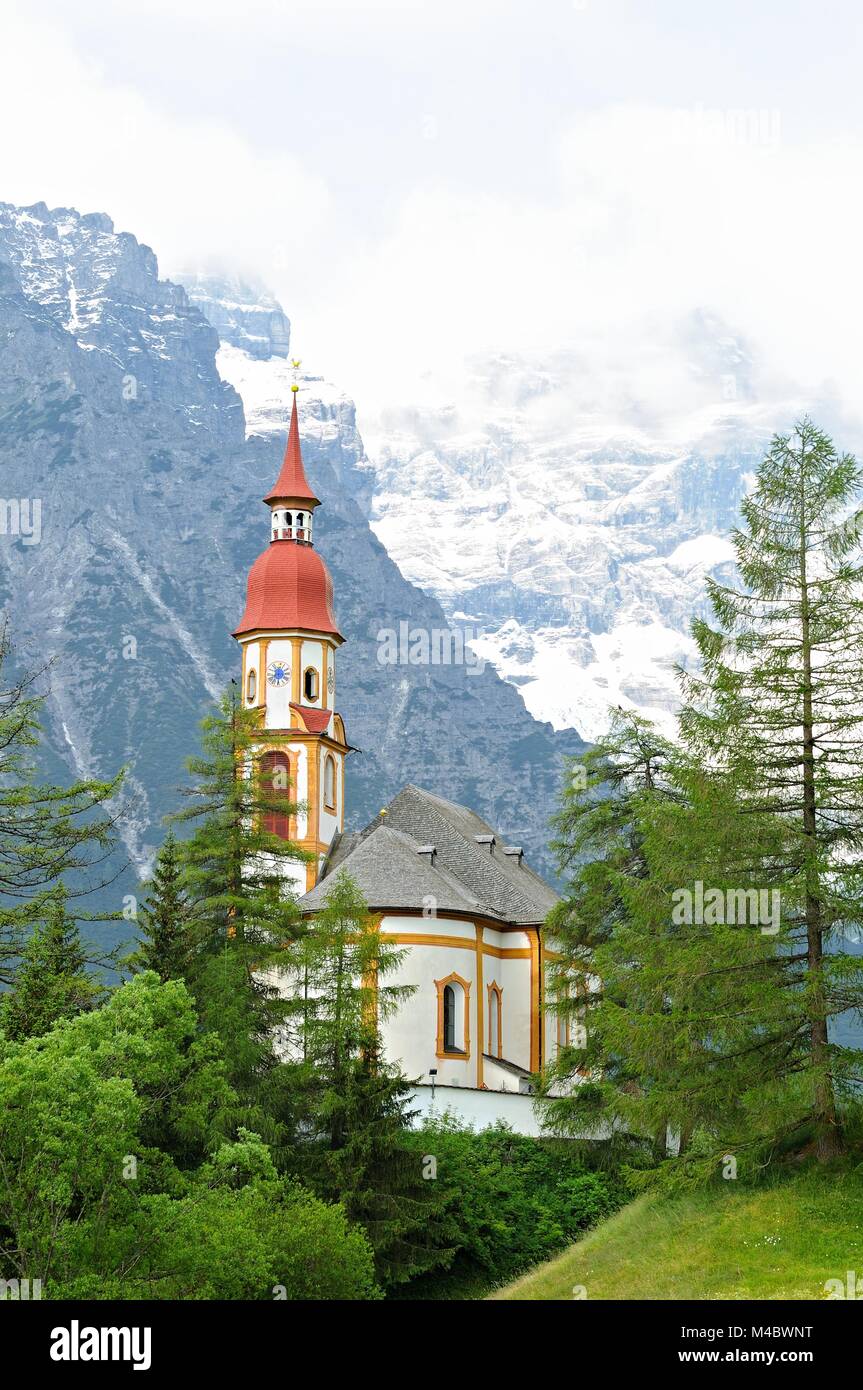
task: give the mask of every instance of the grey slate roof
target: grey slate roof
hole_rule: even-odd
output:
[[[409,784],[392,800],[386,811],[361,832],[336,836],[317,885],[301,899],[301,907],[314,910],[323,905],[332,876],[343,866],[356,881],[371,909],[422,909],[426,898],[435,897],[437,910],[482,915],[515,925],[540,924],[558,899],[553,890],[518,857],[503,854],[504,846],[491,827],[472,811]],[[420,848],[435,845],[434,863]],[[488,842],[489,835],[498,840],[493,849]],[[487,837],[481,844],[476,837]]]

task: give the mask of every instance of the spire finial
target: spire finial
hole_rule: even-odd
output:
[[[264,499],[267,504],[285,503],[302,504],[303,510],[307,507],[314,507],[319,504],[319,500],[312,491],[307,481],[302,461],[297,404],[297,395],[293,394],[288,438],[282,468],[276,483]],[[295,384],[291,390],[295,392],[300,388]],[[292,365],[298,366],[298,361]]]
[[[292,392],[294,393],[298,392],[299,388],[297,378],[299,370],[301,366],[301,359],[296,358],[291,360],[291,364],[293,371],[293,382],[291,388]]]

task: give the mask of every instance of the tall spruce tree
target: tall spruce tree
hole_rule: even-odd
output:
[[[163,982],[173,979],[184,979],[191,970],[196,952],[191,909],[183,884],[181,858],[175,834],[169,830],[158,854],[146,897],[139,906],[137,922],[140,940],[136,949],[124,962],[135,972],[146,970],[155,971]]]
[[[99,871],[113,848],[115,827],[121,811],[110,805],[120,786],[122,774],[111,780],[83,780],[61,787],[39,781],[36,770],[36,753],[40,740],[40,716],[45,697],[36,691],[44,670],[17,675],[11,673],[10,643],[6,627],[0,628],[0,985],[12,985],[30,931],[51,911],[57,882],[64,877],[69,885],[69,906],[95,887],[103,886]]]
[[[785,990],[801,1003],[787,1019],[783,1072],[794,1077],[800,1096],[800,1121],[812,1123],[819,1158],[826,1161],[842,1148],[838,1106],[848,1095],[859,1071],[859,1054],[830,1040],[829,1022],[842,1012],[863,1008],[863,961],[842,949],[842,925],[863,921],[863,695],[859,686],[863,647],[863,565],[861,561],[861,471],[853,456],[838,453],[830,438],[805,417],[789,435],[776,435],[758,472],[755,490],[742,501],[743,526],[732,535],[742,587],[708,582],[715,622],[694,623],[703,673],[685,677],[681,732],[690,753],[732,788],[744,818],[770,816],[782,822],[785,862],[765,864],[764,875],[781,894],[785,949],[777,960]],[[736,836],[736,855],[727,869],[743,883],[752,867],[752,853],[745,836]]]
[[[743,815],[735,791],[719,774],[711,776],[681,754],[666,763],[667,794],[658,798],[641,791],[632,807],[642,856],[639,874],[620,874],[621,920],[595,953],[592,967],[603,986],[590,1018],[594,1054],[624,1059],[625,1065],[605,1074],[607,1115],[631,1133],[651,1138],[657,1158],[664,1158],[669,1140],[683,1157],[697,1133],[705,1174],[716,1173],[715,1154],[769,1143],[792,1134],[798,1122],[798,1089],[787,1049],[788,1038],[800,1024],[798,999],[780,984],[784,946],[780,921],[774,920],[771,881],[781,873],[785,849],[784,826],[768,816]]]
[[[425,1181],[417,1155],[405,1139],[414,1112],[408,1108],[412,1085],[399,1069],[383,1060],[380,1026],[412,993],[412,988],[386,982],[405,954],[386,940],[352,879],[343,871],[333,880],[324,906],[304,940],[296,974],[294,1015],[289,1027],[298,1086],[302,1095],[305,1138],[294,1151],[301,1177],[321,1196],[342,1203],[351,1219],[364,1226],[374,1251],[377,1276],[386,1288],[450,1260],[452,1252],[442,1244],[439,1206],[434,1182]]]
[[[561,1133],[585,1135],[604,1131],[619,1117],[619,1097],[646,1083],[645,1074],[618,1049],[604,1027],[606,998],[604,982],[599,973],[597,954],[627,924],[627,884],[645,878],[648,872],[641,831],[642,803],[676,795],[667,773],[675,752],[648,720],[619,706],[610,711],[609,729],[583,757],[569,762],[554,825],[557,834],[552,843],[566,885],[562,897],[547,920],[547,943],[554,948],[548,971],[547,1005],[560,1024],[561,1045],[547,1065],[542,1084],[549,1101],[546,1111],[550,1124]],[[665,1155],[665,1117],[655,1122],[657,1152]]]
[[[644,1135],[666,1126],[686,1143],[694,1130],[701,1132],[703,1153],[803,1141],[812,1134],[819,1159],[829,1160],[841,1147],[840,1111],[859,1077],[859,1054],[830,1038],[829,1025],[840,1013],[863,1008],[863,961],[842,949],[842,927],[862,921],[861,846],[863,839],[863,707],[857,681],[863,645],[863,575],[859,555],[859,469],[806,419],[789,435],[774,438],[733,538],[742,585],[708,584],[715,620],[693,624],[702,662],[699,674],[683,674],[682,745],[664,769],[671,795],[656,797],[641,789],[632,804],[640,862],[620,865],[613,875],[621,914],[590,960],[602,988],[590,1019],[596,1055],[625,1058],[626,1083],[606,1091],[610,1113]]]
[[[269,769],[264,760],[266,740],[256,711],[244,709],[232,684],[217,711],[202,721],[202,753],[187,762],[193,784],[184,790],[190,804],[171,819],[195,825],[192,835],[179,843],[183,889],[189,903],[189,928],[196,948],[184,974],[195,996],[202,1025],[218,1034],[222,1044],[229,1081],[240,1099],[239,1121],[260,1133],[279,1152],[286,1134],[279,1116],[285,1105],[285,1077],[273,1045],[289,1005],[280,987],[279,974],[290,963],[292,946],[304,930],[296,899],[284,875],[287,864],[307,862],[308,856],[296,843],[276,835],[270,825],[295,821],[299,810],[280,767]]]
[[[67,895],[62,885],[56,888],[45,908],[44,920],[36,924],[26,946],[12,989],[0,997],[0,1029],[12,1042],[44,1034],[59,1020],[69,1018],[96,1006],[104,992],[87,968],[88,956],[81,941],[77,921],[67,915]]]

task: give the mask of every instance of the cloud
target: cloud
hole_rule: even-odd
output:
[[[343,175],[300,146],[290,120],[291,87],[263,96],[261,114],[231,104],[231,37],[240,23],[237,47],[264,43],[285,16],[270,0],[251,0],[241,16],[224,0],[202,9],[181,6],[177,25],[189,87],[182,93],[118,76],[105,58],[98,64],[61,17],[37,22],[20,10],[7,20],[0,60],[0,116],[6,133],[2,198],[104,211],[156,250],[163,273],[222,265],[254,275],[273,286],[294,322],[294,343],[309,368],[326,373],[360,400],[362,421],[391,403],[459,397],[467,359],[486,352],[545,354],[569,349],[580,373],[584,401],[599,410],[636,405],[649,418],[672,417],[694,386],[685,325],[695,311],[707,312],[747,343],[756,358],[761,393],[856,402],[863,288],[857,269],[861,198],[861,137],[819,127],[802,140],[784,111],[593,100],[593,110],[579,110],[577,92],[536,123],[535,157],[514,157],[502,178],[478,161],[472,171],[423,161],[420,124],[407,158],[396,166],[383,104],[372,106],[381,196],[372,215]],[[471,28],[470,43],[479,44],[494,7],[483,3],[468,26],[452,5],[378,3],[364,7],[362,27],[347,0],[330,0],[324,7],[293,6],[289,22],[302,52],[324,42],[342,77],[353,44],[378,42],[415,65],[424,38],[445,52],[448,35]],[[84,7],[90,26],[152,22],[151,44],[158,51],[173,5],[135,1],[122,14],[96,1]],[[365,72],[357,70],[346,88],[331,93],[321,69],[320,112],[334,110],[335,128],[363,106]],[[189,115],[196,89],[221,98],[219,119]],[[200,59],[193,32],[204,14],[219,46]],[[512,91],[513,104],[541,104],[539,91]],[[479,72],[474,120],[487,95]]]
[[[517,168],[510,198],[455,193],[443,185],[420,187],[405,198],[382,242],[347,262],[316,305],[316,331],[334,347],[340,371],[361,379],[365,391],[416,391],[424,370],[451,376],[449,365],[478,350],[543,351],[579,344],[614,373],[638,364],[654,373],[660,400],[679,374],[680,322],[697,309],[716,315],[754,350],[765,390],[794,390],[805,398],[833,392],[853,403],[858,394],[859,360],[857,341],[863,310],[863,285],[856,269],[861,206],[861,142],[850,138],[792,145],[784,143],[773,114],[619,107],[588,115],[570,128],[557,144],[557,195],[542,201],[520,196]],[[341,349],[355,350],[357,322],[364,326],[362,363],[352,366]]]
[[[264,154],[234,132],[227,119],[222,123],[177,119],[132,88],[115,83],[97,63],[81,55],[57,27],[18,15],[4,22],[4,42],[0,52],[0,121],[5,132],[1,198],[24,205],[39,201],[111,214],[118,229],[131,232],[156,250],[162,271],[229,262],[247,271],[261,265],[268,273],[299,259],[326,222],[330,201],[326,182],[288,151]]]

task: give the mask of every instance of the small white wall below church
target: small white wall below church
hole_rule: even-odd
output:
[[[414,1127],[419,1127],[428,1120],[441,1119],[448,1111],[462,1124],[469,1125],[479,1130],[490,1127],[500,1120],[504,1121],[517,1133],[538,1138],[543,1133],[540,1116],[536,1110],[533,1097],[513,1091],[478,1090],[436,1085],[433,1102],[431,1087],[425,1085],[416,1087],[411,1097],[410,1108],[419,1112],[413,1122]]]

